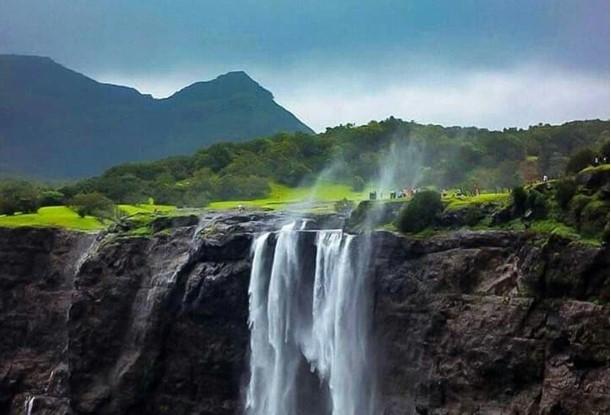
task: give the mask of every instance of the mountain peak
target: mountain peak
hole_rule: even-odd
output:
[[[242,71],[229,72],[209,81],[195,83],[165,99],[154,99],[131,88],[101,83],[44,57],[15,55],[0,55],[0,135],[3,139],[0,155],[0,171],[50,178],[70,178],[100,173],[104,169],[118,163],[146,160],[189,153],[214,142],[241,140],[269,135],[284,131],[312,131],[292,114],[273,101],[273,95]]]
[[[251,96],[263,99],[273,100],[273,95],[254,80],[244,71],[232,71],[219,76],[213,80],[197,82],[186,87],[172,95],[169,99],[192,100],[211,100],[236,96]]]
[[[224,74],[217,76],[217,78],[215,79],[223,78],[244,79],[249,80],[253,82],[255,82],[245,71],[241,70],[236,70],[238,71],[230,71]]]

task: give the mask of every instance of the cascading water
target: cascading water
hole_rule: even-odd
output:
[[[25,402],[25,414],[28,415],[32,415],[33,410],[34,406],[34,401],[35,403],[36,398],[35,396],[31,396],[27,398]]]
[[[250,302],[249,324],[251,331],[251,344],[250,378],[246,399],[246,414],[251,415],[314,415],[321,414],[344,415],[369,415],[374,413],[374,377],[373,357],[370,342],[370,325],[371,301],[366,269],[369,256],[368,247],[359,242],[356,237],[344,233],[340,230],[308,231],[296,223],[284,226],[278,234],[266,233],[255,239],[253,246],[253,264],[249,288]]]

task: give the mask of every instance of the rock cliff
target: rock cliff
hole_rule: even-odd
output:
[[[247,325],[251,241],[255,232],[274,228],[279,218],[269,215],[210,215],[195,226],[180,226],[158,232],[153,237],[98,236],[47,229],[0,229],[0,414],[239,414],[247,371],[249,329]],[[454,233],[424,240],[410,239],[384,231],[372,234],[376,255],[370,269],[375,289],[374,331],[377,344],[380,414],[545,414],[604,413],[609,411],[609,248],[589,247],[558,238],[544,238],[529,234],[493,231]]]

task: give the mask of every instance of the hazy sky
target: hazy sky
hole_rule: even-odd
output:
[[[452,125],[474,125],[493,128],[589,118],[609,118],[609,0],[599,0],[239,0],[0,0],[0,52],[44,55],[102,81],[128,85],[161,98],[195,81],[210,79],[230,70],[244,70],[275,95],[275,99],[316,130],[346,122],[361,123],[394,115],[403,119]]]

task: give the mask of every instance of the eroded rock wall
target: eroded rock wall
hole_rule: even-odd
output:
[[[381,401],[386,414],[579,414],[609,413],[609,250],[589,248],[554,237],[546,242],[515,233],[493,232],[455,234],[451,237],[422,241],[411,241],[388,234],[378,236],[379,255],[377,261],[375,329],[380,343]]]
[[[232,414],[240,412],[247,367],[249,331],[247,325],[251,240],[254,232],[275,227],[272,219],[249,216],[205,217],[199,226],[178,227],[147,238],[111,236],[95,241],[92,235],[33,229],[0,230],[0,413],[25,414],[29,406],[32,414]],[[377,252],[372,267],[375,302],[374,327],[378,344],[380,413],[389,414],[521,414],[608,413],[609,391],[608,249],[574,245],[563,239],[546,240],[522,234],[501,232],[461,233],[425,240],[412,240],[380,231],[373,236]]]

